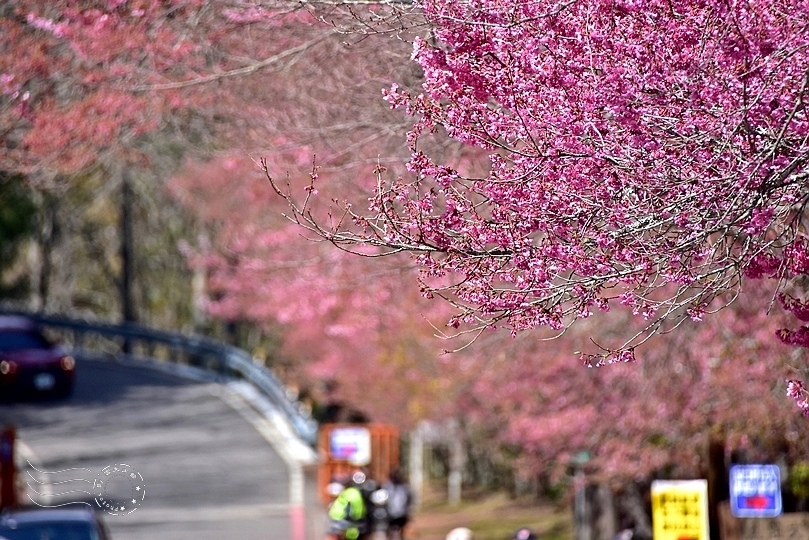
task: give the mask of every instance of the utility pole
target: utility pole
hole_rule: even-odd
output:
[[[132,297],[132,293],[134,277],[134,245],[132,215],[133,196],[130,172],[125,166],[121,172],[120,239],[121,274],[119,279],[121,310],[122,319],[124,323],[133,323],[138,322]],[[124,354],[130,354],[132,350],[132,343],[128,339],[124,342],[123,349]]]

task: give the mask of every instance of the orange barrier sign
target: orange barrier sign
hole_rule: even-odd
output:
[[[320,463],[318,471],[318,485],[321,502],[327,506],[333,498],[327,488],[329,483],[336,480],[347,479],[354,470],[362,469],[369,478],[381,484],[387,481],[392,470],[399,467],[400,459],[400,442],[398,429],[393,425],[374,423],[362,424],[334,423],[321,425],[318,438],[318,449],[320,457]]]

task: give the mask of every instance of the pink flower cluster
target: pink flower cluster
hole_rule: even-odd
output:
[[[787,383],[787,396],[795,400],[796,403],[803,413],[805,417],[809,418],[809,393],[803,381],[797,380],[789,380]]]

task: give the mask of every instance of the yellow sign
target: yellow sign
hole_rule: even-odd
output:
[[[653,528],[653,540],[709,540],[708,514],[707,480],[667,481],[653,481],[651,488],[651,493]]]

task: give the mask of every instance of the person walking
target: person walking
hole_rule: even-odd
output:
[[[382,487],[388,492],[387,507],[387,515],[388,521],[387,536],[388,540],[405,540],[405,530],[410,518],[412,510],[412,493],[409,486],[405,481],[400,470],[396,469],[390,473],[389,481]]]
[[[337,496],[328,509],[329,526],[328,530],[329,538],[335,540],[364,540],[368,538],[369,529],[368,522],[368,506],[361,487],[365,480],[365,475],[360,472],[355,472],[348,484]]]

